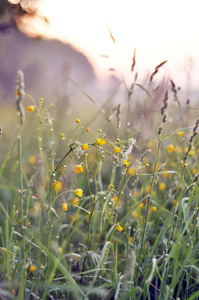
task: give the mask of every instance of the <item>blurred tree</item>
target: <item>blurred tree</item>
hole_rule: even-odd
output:
[[[10,1],[6,0],[0,0],[0,32],[5,31],[11,27],[16,26],[20,23],[22,19],[25,15],[32,16],[37,15],[37,10],[36,5],[39,0],[14,0]]]

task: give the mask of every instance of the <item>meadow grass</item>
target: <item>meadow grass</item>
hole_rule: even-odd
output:
[[[74,115],[65,119],[54,113],[54,108],[41,98],[37,101],[24,92],[23,74],[19,73],[17,82],[16,101],[20,119],[12,107],[2,110],[1,128],[0,187],[0,209],[1,213],[0,226],[0,296],[4,299],[166,299],[195,299],[199,298],[198,285],[199,272],[198,257],[199,240],[198,235],[198,167],[199,145],[197,134],[199,123],[196,112],[187,104],[181,104],[173,81],[165,89],[158,101],[154,101],[157,90],[151,88],[151,81],[164,62],[157,66],[150,78],[150,84],[148,90],[135,81],[128,90],[126,86],[126,101],[112,105],[111,109],[97,105],[95,100],[78,87],[96,109],[92,114],[92,107],[75,119]],[[134,98],[134,88],[141,88],[144,101],[140,102]],[[134,57],[132,71],[135,63]]]

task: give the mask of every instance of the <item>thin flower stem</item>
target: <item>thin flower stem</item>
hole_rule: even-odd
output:
[[[47,246],[48,248],[50,241],[50,235],[52,226],[51,221],[51,211],[52,205],[51,201],[52,197],[52,189],[53,179],[59,167],[67,156],[74,150],[73,145],[71,143],[69,151],[65,154],[59,162],[56,167],[53,171],[51,175],[50,181],[48,194],[46,198],[47,201],[48,199],[48,223],[47,221],[48,226],[46,238]]]
[[[24,212],[23,193],[23,180],[22,161],[22,147],[21,136],[18,136],[18,143],[19,161],[19,169],[20,187],[20,206],[21,228],[22,244],[21,251],[21,255],[22,265],[26,264],[25,263],[25,247],[24,228]],[[21,280],[22,284],[20,285],[19,296],[25,299],[26,298],[24,284],[23,284],[25,281],[25,273],[23,269],[21,276]]]
[[[144,244],[146,235],[146,229],[148,222],[149,214],[149,210],[151,202],[152,194],[154,186],[156,171],[157,163],[159,155],[160,147],[161,143],[161,139],[159,139],[157,147],[157,151],[155,159],[153,175],[152,176],[152,180],[150,193],[148,199],[147,207],[146,211],[143,231],[141,243],[141,247],[139,256],[138,261],[138,271],[140,267],[141,260],[143,249]]]

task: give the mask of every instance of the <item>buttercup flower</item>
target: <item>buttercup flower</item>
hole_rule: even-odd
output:
[[[85,150],[87,150],[89,146],[88,145],[87,143],[86,143],[82,145],[82,149]]]
[[[79,199],[80,198],[76,197],[72,200],[72,204],[73,206],[81,204],[80,203]]]
[[[114,226],[114,230],[115,229],[119,232],[123,231],[123,227],[119,224],[118,223]]]
[[[131,163],[126,160],[123,161],[123,166],[126,167],[128,167],[130,164]]]
[[[36,161],[36,157],[34,155],[30,155],[32,156],[29,156],[28,161],[29,164],[34,165]]]
[[[65,203],[62,203],[62,210],[67,211],[68,207],[69,206]]]
[[[135,211],[132,212],[132,217],[135,218],[137,218],[138,217],[138,213]]]
[[[114,149],[114,153],[118,153],[122,150],[118,147],[115,147]]]
[[[102,138],[97,138],[97,142],[98,146],[102,146],[103,145],[106,143],[105,140],[100,139]]]
[[[147,185],[145,188],[145,192],[148,193],[150,193],[151,189],[151,185]]]
[[[76,196],[81,197],[82,197],[83,193],[83,190],[80,188],[79,188],[74,191],[76,195]]]
[[[34,110],[34,106],[29,106],[27,109],[28,112],[33,112]]]
[[[134,167],[130,167],[128,170],[128,174],[132,175],[130,176],[135,176],[136,174],[135,168]]]
[[[175,148],[174,149],[174,145],[173,144],[169,144],[167,148],[167,150],[169,153],[173,153]]]
[[[60,192],[62,189],[62,187],[63,183],[59,181],[54,181],[53,186],[54,191],[56,192]]]
[[[78,174],[82,172],[83,172],[83,168],[82,165],[76,165],[74,169],[75,173]]]
[[[166,188],[166,183],[162,182],[159,184],[159,189],[160,191],[164,191]]]
[[[117,206],[121,206],[121,201],[119,200],[118,202],[118,196],[113,196],[113,199],[116,203],[117,201]]]
[[[29,272],[34,273],[36,269],[36,267],[34,265],[30,265],[29,268]]]
[[[181,131],[176,133],[178,134],[176,135],[180,136],[184,136],[184,131]]]

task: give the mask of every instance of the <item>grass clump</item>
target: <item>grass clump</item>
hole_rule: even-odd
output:
[[[160,101],[155,104],[155,109],[146,110],[139,102],[138,110],[131,115],[132,98],[135,87],[142,89],[153,107],[154,94],[158,89],[148,90],[136,83],[137,77],[127,92],[127,110],[122,115],[121,104],[117,104],[109,117],[108,109],[99,107],[92,98],[84,93],[92,104],[96,107],[104,119],[100,119],[101,126],[97,131],[87,115],[85,120],[74,118],[69,130],[64,133],[64,120],[56,123],[57,116],[53,116],[53,107],[46,105],[43,99],[35,100],[23,91],[23,103],[19,101],[19,92],[17,92],[17,104],[22,124],[14,128],[9,126],[6,120],[2,120],[0,142],[2,146],[0,172],[1,179],[0,190],[0,207],[1,213],[0,226],[0,249],[1,297],[12,299],[175,299],[195,299],[199,296],[198,276],[199,272],[198,259],[198,169],[197,161],[199,150],[199,144],[197,140],[198,120],[194,124],[190,124],[189,117],[182,118],[181,110],[174,83],[171,88],[177,101],[178,116],[175,104],[169,104],[169,87],[166,88]],[[150,78],[150,85],[157,71],[166,61],[157,66]],[[26,102],[29,121],[24,119]],[[131,70],[135,68],[135,51]],[[146,129],[149,121],[151,130]]]

